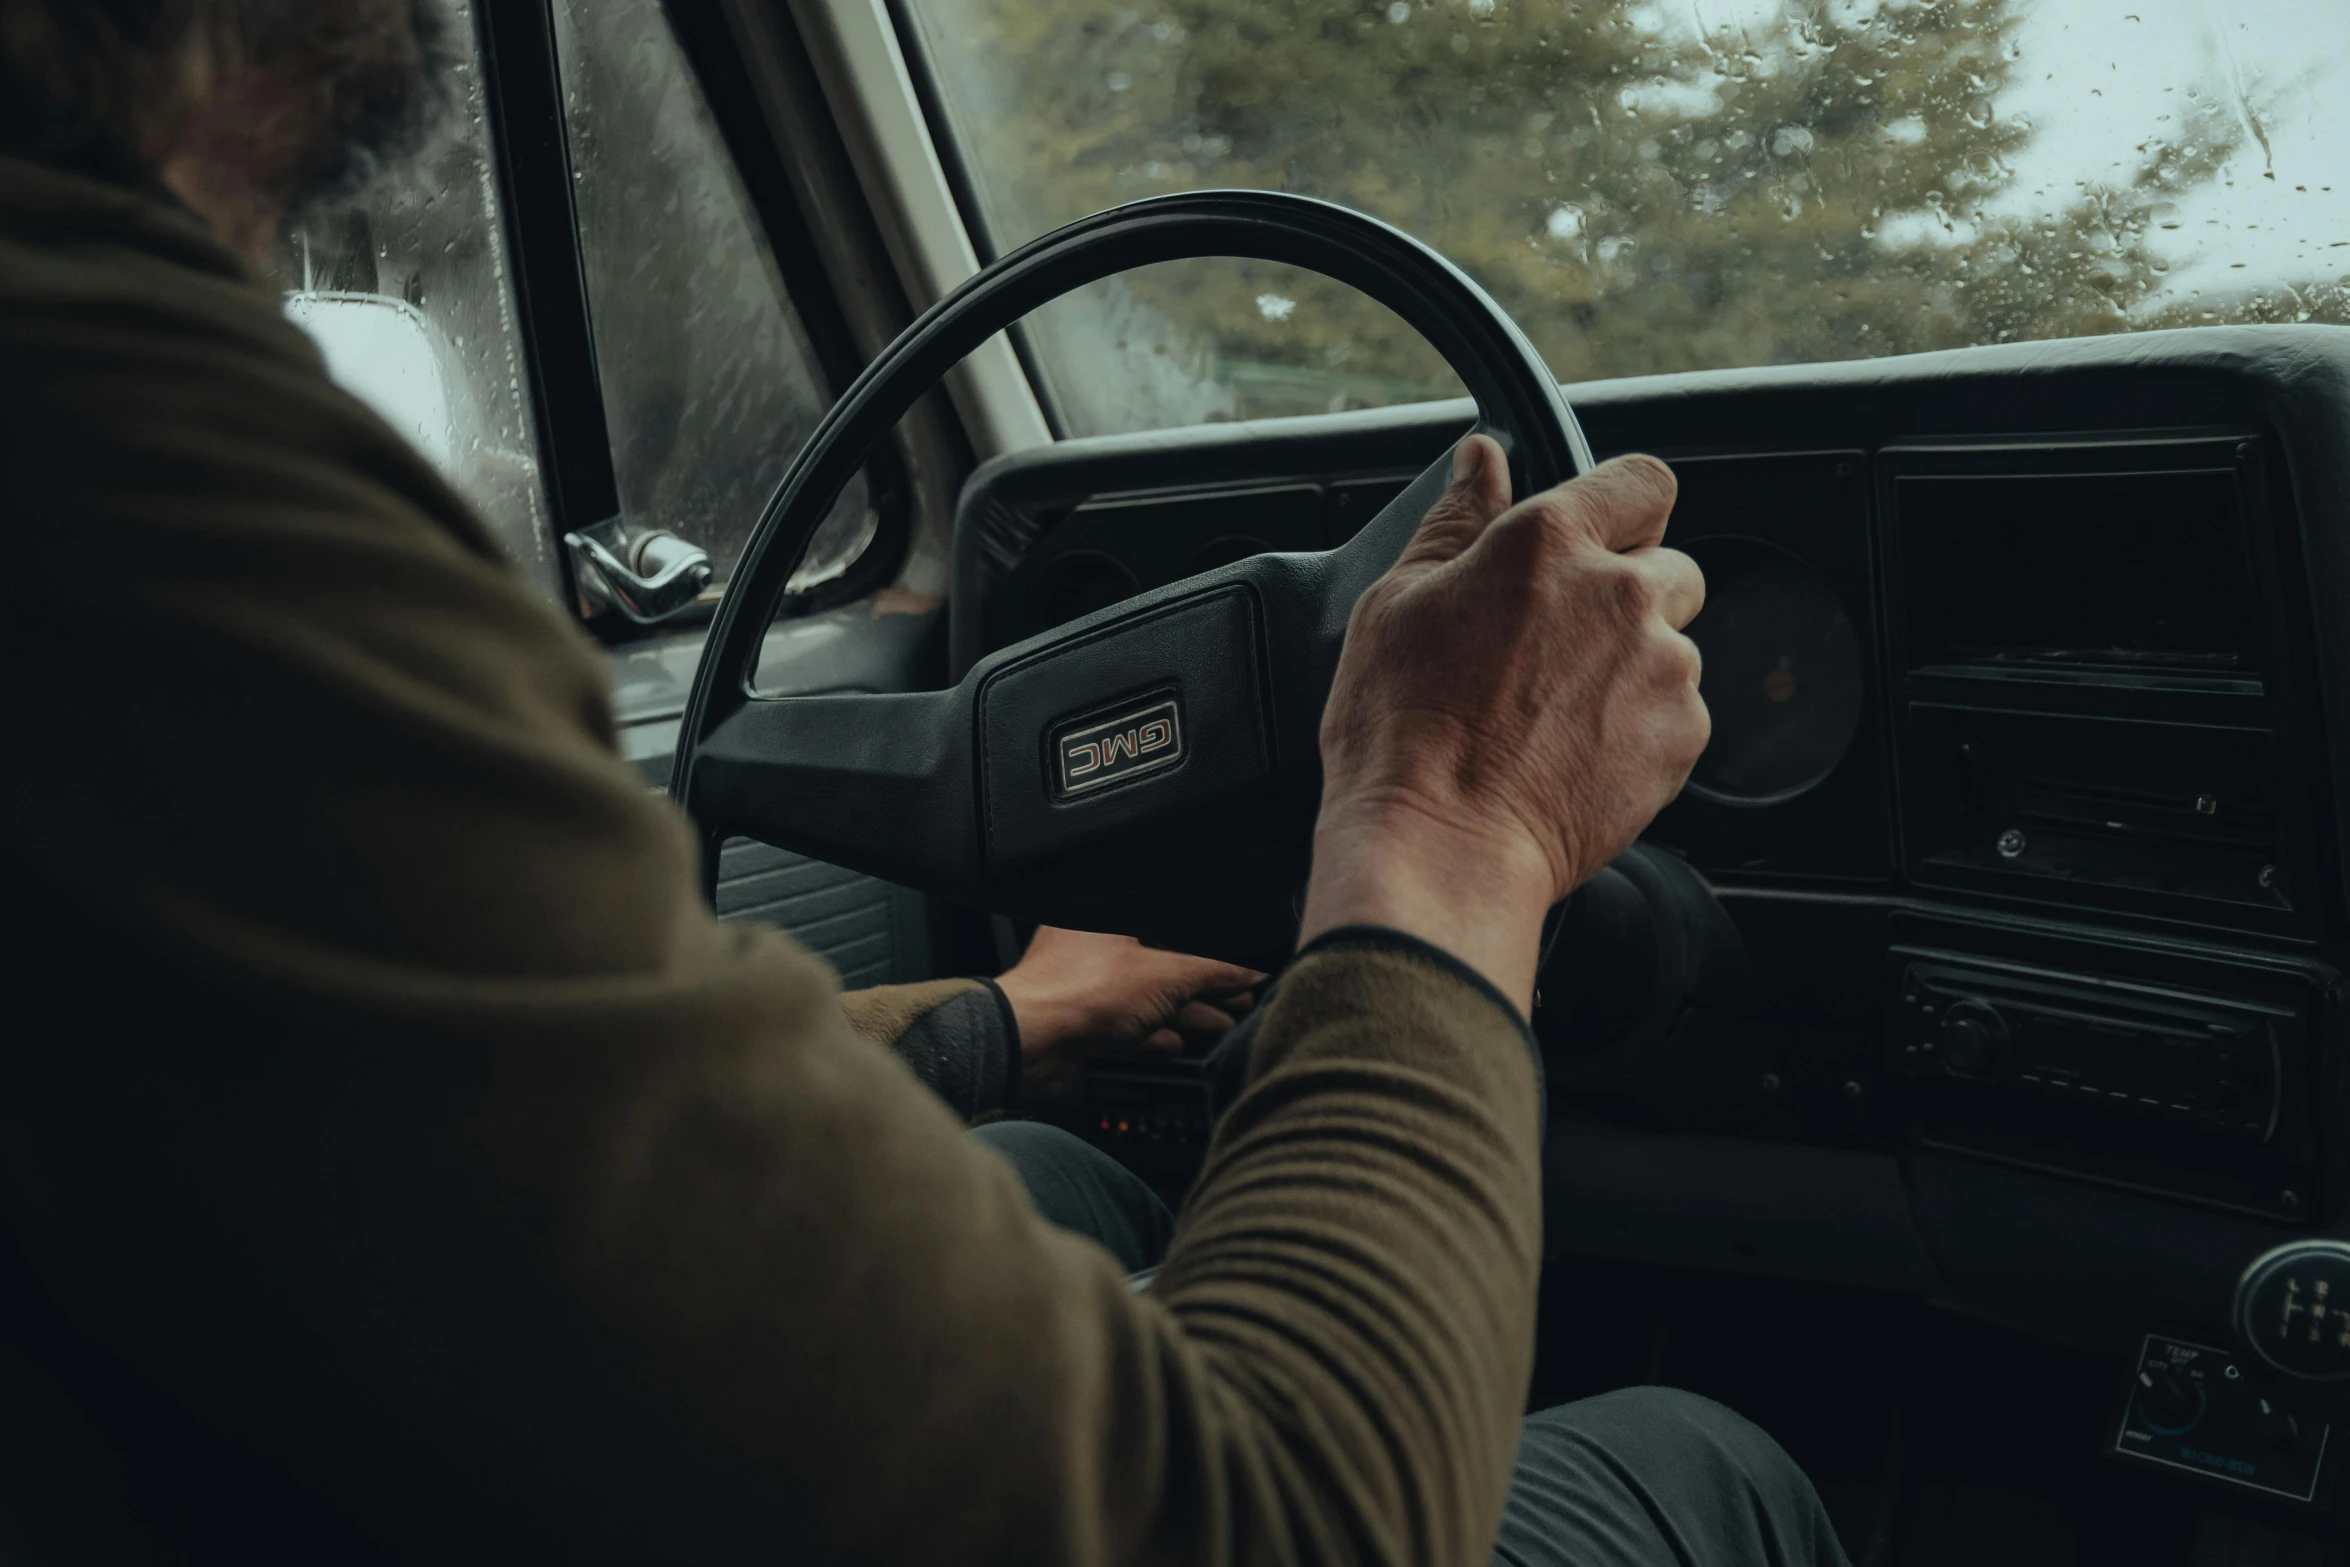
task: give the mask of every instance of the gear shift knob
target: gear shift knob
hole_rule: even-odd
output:
[[[2233,1312],[2235,1330],[2245,1349],[2270,1371],[2301,1382],[2330,1383],[2350,1381],[2350,1243],[2325,1238],[2290,1242],[2256,1257],[2240,1277]]]

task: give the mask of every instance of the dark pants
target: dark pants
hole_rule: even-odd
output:
[[[1800,1567],[1843,1567],[1846,1558],[1809,1480],[1767,1434],[1734,1412],[1699,1396],[1669,1388],[1639,1386],[1552,1408],[1527,1418],[1496,1550],[1495,1567]],[[974,1133],[1013,1163],[1045,1218],[1100,1241],[1133,1272],[1156,1264],[1172,1231],[1172,1216],[1152,1191],[1113,1159],[1074,1136],[1037,1123],[1007,1122]]]

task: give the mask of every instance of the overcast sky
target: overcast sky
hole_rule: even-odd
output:
[[[2153,135],[2180,137],[2200,107],[2216,106],[2239,146],[2227,168],[2164,215],[2152,249],[2170,268],[2166,293],[2148,307],[2309,283],[2350,287],[2350,0],[2010,0],[2021,21],[2009,88],[1996,112],[2029,123],[2034,132],[1996,209],[2017,215],[2069,205],[2079,183],[2124,183],[2140,166],[2139,146]],[[1710,38],[1786,11],[1796,0],[1646,0],[1627,13],[1643,31]],[[1947,243],[1951,234],[1939,214],[1885,214],[1885,243]],[[1632,92],[1688,99],[1687,113],[1710,116],[1723,108],[1703,78],[1687,85],[1646,83]],[[1487,12],[1511,0],[1414,0],[1390,8],[1390,20],[1408,20],[1419,6]],[[1827,0],[1854,22],[1894,7],[1935,0]],[[919,0],[918,9],[952,19],[949,36],[965,25],[973,0]],[[983,110],[989,88],[1018,94],[1024,83],[972,81],[949,69]]]
[[[2220,179],[2182,204],[2157,251],[2173,264],[2173,294],[2241,292],[2245,287],[2340,279],[2350,272],[2350,0],[2015,0],[2023,20],[2013,86],[1997,110],[2028,121],[2035,132],[2006,205],[2030,211],[2035,190],[2061,201],[2077,181],[2126,180],[2139,165],[2137,146],[2153,133],[2177,133],[2194,101],[2217,103],[2234,124],[2242,148]],[[1707,28],[1780,12],[1787,0],[1661,0],[1659,12]],[[1836,0],[1842,9],[1861,18],[1896,0]]]
[[[2234,292],[2247,284],[2335,280],[2350,272],[2350,0],[2027,0],[2018,85],[2003,111],[2029,116],[2036,130],[2023,186],[2127,172],[2147,131],[2175,127],[2184,95],[2197,93],[2222,105],[2235,121],[2242,146],[2220,182],[2186,202],[2170,239],[2174,289]]]
[[[2011,87],[1997,112],[2029,123],[2034,132],[2011,189],[1994,207],[2019,213],[2060,208],[2082,183],[2126,182],[2141,166],[2140,145],[2155,134],[2178,138],[2199,106],[2217,106],[2239,147],[2222,175],[2165,215],[2154,253],[2171,264],[2170,298],[2240,294],[2247,289],[2350,279],[2350,0],[2011,0],[2021,23]],[[1629,14],[1649,29],[1714,36],[1787,11],[1792,0],[1652,0]],[[1922,213],[1889,219],[1885,234],[1930,244],[1946,230]],[[1921,0],[1830,0],[1852,22]],[[1692,100],[1713,99],[1707,82]],[[1454,0],[1475,8],[1492,0]]]

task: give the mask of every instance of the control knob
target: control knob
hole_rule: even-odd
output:
[[[2301,1439],[2301,1421],[2297,1414],[2271,1396],[2261,1396],[2256,1400],[2254,1428],[2255,1440],[2271,1453],[2290,1454],[2298,1449]]]
[[[2136,1398],[2139,1410],[2149,1429],[2158,1435],[2173,1436],[2185,1434],[2201,1422],[2207,1407],[2207,1395],[2197,1383],[2169,1366],[2152,1365],[2140,1370]]]
[[[1983,1079],[1998,1077],[2004,1066],[2009,1035],[2005,1021],[1991,1004],[1971,998],[1952,1003],[1945,1011],[1938,1030],[1936,1048],[1945,1071],[1956,1078]]]

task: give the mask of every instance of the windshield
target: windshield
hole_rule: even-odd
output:
[[[2213,322],[2350,321],[2350,4],[2329,0],[1061,0],[907,0],[987,243],[1002,251],[1109,204],[1188,187],[1272,186],[1335,199],[1390,220],[1450,255],[1498,297],[1565,380],[1838,359]],[[1348,290],[1270,265],[1196,261],[1129,274],[1041,312],[1028,329],[1032,362],[1073,435],[1375,405],[1456,394],[1456,381],[1397,319]]]

